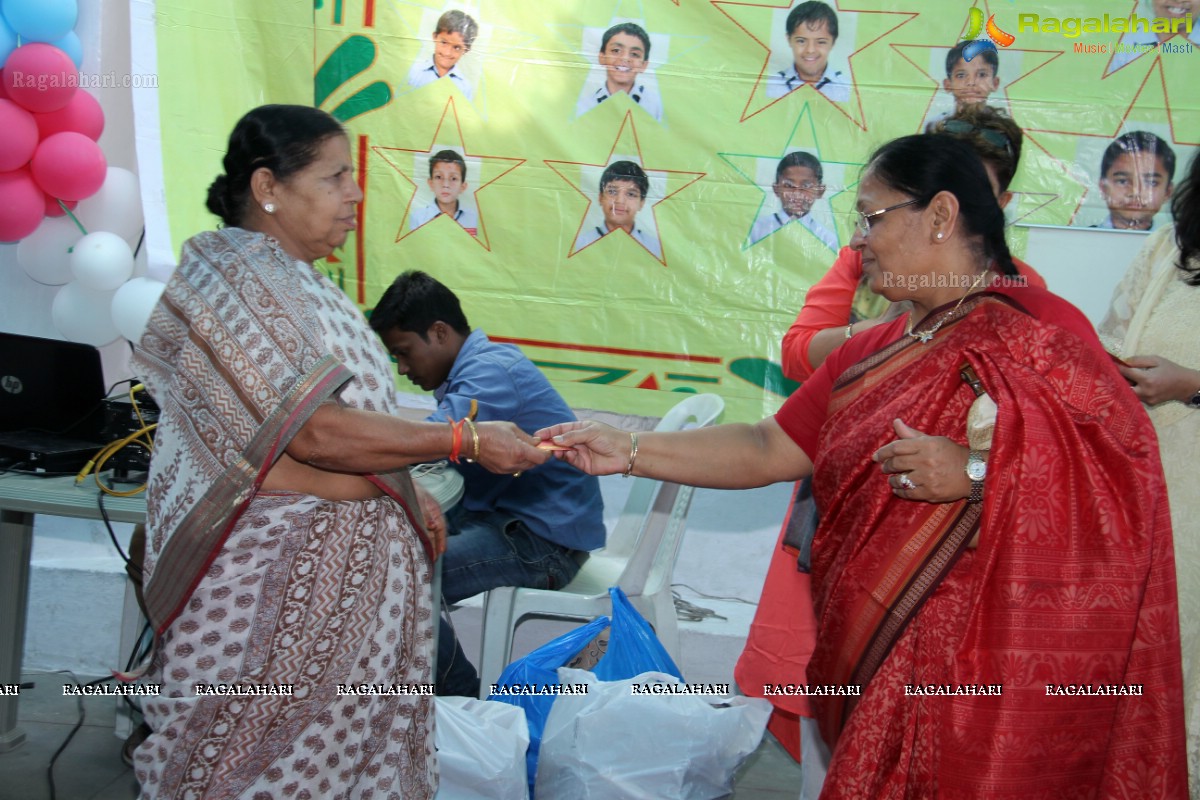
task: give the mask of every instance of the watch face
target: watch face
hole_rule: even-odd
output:
[[[973,481],[981,481],[986,477],[987,465],[986,461],[980,460],[972,457],[967,463],[966,472],[969,478]]]

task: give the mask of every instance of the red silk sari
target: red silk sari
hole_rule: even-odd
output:
[[[1145,413],[1101,352],[1054,325],[1044,324],[992,296],[968,300],[969,314],[944,326],[928,345],[903,337],[845,372],[835,384],[817,452],[814,487],[822,517],[813,545],[812,582],[819,634],[807,676],[808,684],[861,684],[862,697],[811,697],[824,737],[834,751],[822,798],[961,797],[1186,797],[1178,623],[1169,515],[1156,438]],[[896,498],[869,455],[894,438],[892,420],[898,417],[921,431],[965,442],[965,420],[974,395],[958,373],[969,362],[999,407],[984,502],[933,505]],[[1142,694],[1079,694],[1079,687],[1128,687],[1140,685]],[[1001,688],[1001,694],[944,694],[980,686]],[[978,549],[964,546],[978,530]]]

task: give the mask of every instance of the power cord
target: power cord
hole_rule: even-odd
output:
[[[112,680],[112,676],[102,677],[86,683],[81,683],[76,675],[68,670],[56,670],[47,672],[32,674],[59,674],[68,676],[79,691],[76,695],[78,714],[77,721],[63,742],[51,757],[47,769],[47,777],[50,793],[50,800],[57,800],[57,790],[54,779],[54,768],[57,760],[83,725],[86,718],[86,711],[83,700],[84,696],[83,687],[91,687]]]
[[[710,609],[699,606],[683,599],[675,587],[685,588],[699,596],[708,599],[742,603],[749,605],[757,605],[743,598],[728,596],[718,596],[701,592],[684,583],[673,583],[672,592],[677,618],[684,621],[699,622],[705,619],[714,618],[727,621],[726,617]]]

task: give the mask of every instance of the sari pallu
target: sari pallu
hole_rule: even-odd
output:
[[[835,750],[822,797],[1180,797],[1186,792],[1177,615],[1169,517],[1155,434],[1134,396],[1098,350],[1055,326],[1041,323],[994,296],[981,296],[962,306],[971,313],[943,327],[928,346],[904,337],[846,371],[835,385],[816,460],[814,488],[823,517],[813,545],[813,581],[819,636],[807,675],[810,684],[862,684],[861,698],[812,698],[825,739]],[[983,504],[929,504],[897,498],[869,454],[894,439],[895,417],[925,433],[965,442],[965,422],[974,395],[958,373],[970,363],[999,408]],[[1047,687],[1141,686],[1143,695],[1048,694]],[[919,691],[998,686],[1001,694],[912,694]],[[978,549],[963,546],[978,529]]]

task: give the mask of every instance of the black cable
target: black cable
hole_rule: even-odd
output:
[[[104,498],[105,494],[102,490],[97,493],[97,502],[100,513],[111,541],[116,550],[128,569],[135,570],[140,578],[142,575],[142,569],[138,566],[133,564],[131,560],[126,554],[119,543],[104,504]]]
[[[64,741],[51,757],[47,770],[47,774],[50,790],[50,800],[56,800],[56,787],[54,782],[53,771],[57,758],[61,755],[85,722],[86,714],[83,698],[84,697],[83,686],[90,687],[113,680],[113,676],[106,676],[88,682],[81,685],[78,679],[72,672],[59,669],[58,673],[69,675],[79,691],[77,698],[79,717],[76,723]]]
[[[145,238],[145,234],[146,230],[144,226],[143,227],[136,246],[133,252],[133,257],[136,259],[144,242]]]

